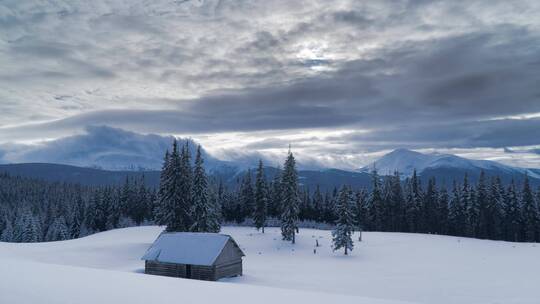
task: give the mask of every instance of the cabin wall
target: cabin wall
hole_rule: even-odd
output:
[[[241,276],[243,272],[242,262],[241,258],[234,261],[233,261],[215,266],[215,276],[216,280],[218,280],[222,278],[238,276]]]
[[[218,257],[215,262],[215,265],[227,264],[228,263],[235,262],[242,258],[243,255],[240,249],[237,247],[233,241],[229,239]]]
[[[213,266],[206,266],[192,265],[191,274],[191,279],[205,280],[208,281],[214,281],[216,280],[215,269]]]
[[[174,277],[186,277],[186,265],[182,264],[167,263],[152,261],[145,261],[145,273],[147,274],[167,276]]]

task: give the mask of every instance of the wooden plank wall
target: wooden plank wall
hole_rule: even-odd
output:
[[[186,266],[183,264],[164,263],[160,262],[150,261],[145,261],[145,273],[147,274],[167,276],[175,277],[179,277],[186,278]]]
[[[238,276],[241,276],[243,270],[242,265],[242,261],[240,258],[239,260],[232,262],[226,263],[219,265],[215,265],[215,269],[216,275],[215,273],[216,280],[218,280],[222,278]]]

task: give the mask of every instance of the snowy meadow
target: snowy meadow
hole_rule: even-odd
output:
[[[361,243],[354,235],[354,249],[348,257],[332,250],[330,231],[301,229],[295,245],[282,241],[279,228],[267,228],[265,235],[250,227],[224,227],[222,232],[233,236],[245,253],[243,276],[215,282],[207,282],[147,275],[143,274],[144,262],[139,259],[163,228],[149,226],[113,230],[74,240],[31,244],[0,243],[0,257],[4,262],[0,266],[0,297],[2,303],[38,303],[45,295],[50,303],[146,303],[177,298],[184,299],[187,303],[220,301],[224,303],[265,303],[288,302],[325,303],[337,301],[356,303],[470,303],[538,303],[537,283],[540,271],[540,245],[529,243],[515,243],[418,234],[365,232]]]

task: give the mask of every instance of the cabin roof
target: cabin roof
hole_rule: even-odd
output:
[[[234,240],[229,235],[214,233],[200,233],[178,232],[172,232],[170,233],[162,233],[154,242],[141,259],[169,263],[197,265],[209,266],[213,265],[216,260],[229,240],[237,247],[242,256],[245,256]]]

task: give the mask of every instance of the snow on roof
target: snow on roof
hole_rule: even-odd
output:
[[[235,241],[228,235],[213,233],[200,233],[178,232],[172,233],[162,233],[156,240],[141,259],[169,263],[185,264],[211,266],[215,261],[229,240]]]

